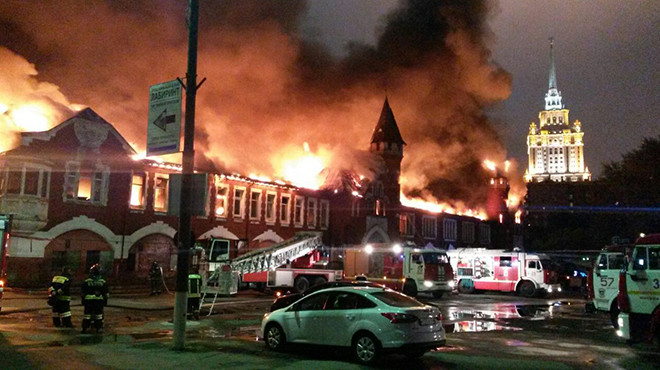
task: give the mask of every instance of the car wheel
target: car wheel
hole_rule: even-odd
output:
[[[533,283],[529,281],[523,281],[520,286],[519,288],[519,292],[521,296],[529,298],[534,297],[535,293],[535,287]]]
[[[269,324],[266,328],[264,336],[264,340],[267,347],[272,350],[281,350],[285,344],[286,340],[285,335],[281,327],[277,324]]]
[[[327,282],[326,278],[322,277],[319,276],[319,277],[314,278],[312,285],[313,286],[322,285],[320,284],[325,284]]]
[[[617,300],[615,299],[612,304],[609,311],[610,315],[611,322],[613,326],[615,329],[619,329],[618,320],[618,316],[620,311],[618,305]]]
[[[310,283],[308,279],[303,276],[299,276],[295,279],[294,283],[294,287],[296,291],[296,292],[301,293],[310,288]]]
[[[411,297],[416,297],[418,292],[417,293],[417,288],[416,283],[412,280],[406,280],[403,287],[403,293]]]
[[[404,353],[406,357],[411,358],[419,358],[423,356],[427,351],[428,350],[411,350]]]
[[[380,346],[376,338],[371,334],[366,332],[362,332],[355,335],[352,347],[354,356],[357,361],[362,364],[372,364],[377,359],[380,350]]]

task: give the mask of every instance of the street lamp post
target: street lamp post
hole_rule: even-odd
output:
[[[199,0],[189,0],[189,16],[188,61],[186,77],[186,100],[184,132],[184,146],[182,162],[182,181],[180,197],[179,241],[177,263],[177,273],[173,325],[173,346],[175,350],[185,350],[185,338],[189,261],[189,254],[193,244],[191,219],[192,209],[192,178],[194,167],[194,137],[195,115],[195,101],[197,86],[196,80]]]

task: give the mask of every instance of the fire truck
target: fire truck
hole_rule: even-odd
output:
[[[7,271],[9,238],[11,230],[12,219],[12,215],[0,215],[0,234],[1,232],[0,245],[0,311],[2,308],[2,301],[3,291],[6,284]]]
[[[618,304],[621,312],[619,314],[617,335],[633,342],[642,341],[654,341],[656,346],[660,347],[660,234],[654,234],[639,238],[636,242],[630,260],[620,273],[619,282]]]
[[[456,274],[457,288],[460,293],[472,293],[478,290],[493,290],[507,292],[515,292],[526,297],[533,297],[540,293],[549,293],[561,291],[556,271],[551,270],[552,264],[547,256],[540,254],[500,250],[492,250],[481,248],[460,248],[446,252],[450,258],[450,262]]]
[[[632,244],[623,244],[619,245],[613,245],[604,247],[599,254],[593,268],[589,286],[589,294],[592,299],[593,304],[593,308],[600,311],[609,312],[612,323],[615,328],[618,328],[617,320],[619,312],[618,304],[616,299],[619,291],[619,276],[620,272],[625,266],[625,261],[632,251]]]
[[[346,249],[344,253],[344,270],[346,278],[364,279],[381,284],[410,296],[414,297],[419,293],[428,293],[438,298],[447,293],[451,293],[453,286],[453,272],[445,251],[431,246],[419,247],[413,244],[367,244],[367,245]]]
[[[200,266],[201,273],[206,276],[205,291],[214,290],[215,294],[228,295],[234,295],[241,285],[255,284],[260,288],[290,288],[297,292],[301,292],[312,286],[326,282],[342,279],[343,270],[327,269],[319,250],[322,246],[321,234],[312,232],[299,232],[293,238],[271,246],[251,251],[235,257],[231,257],[231,241],[223,239],[211,238],[197,243],[198,250],[203,250]]]

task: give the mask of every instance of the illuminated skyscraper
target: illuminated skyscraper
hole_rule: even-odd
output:
[[[550,38],[550,60],[549,89],[545,97],[545,109],[539,112],[539,125],[532,121],[527,138],[528,154],[528,167],[525,173],[525,181],[530,182],[554,181],[563,182],[589,181],[592,177],[584,160],[584,153],[583,132],[581,126],[581,122],[577,120],[572,124],[569,123],[569,110],[563,106],[561,93],[557,88],[553,49],[553,40]]]

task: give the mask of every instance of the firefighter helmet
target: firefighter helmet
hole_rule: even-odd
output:
[[[99,264],[95,264],[91,266],[89,271],[91,276],[96,276],[100,274],[100,268]]]

